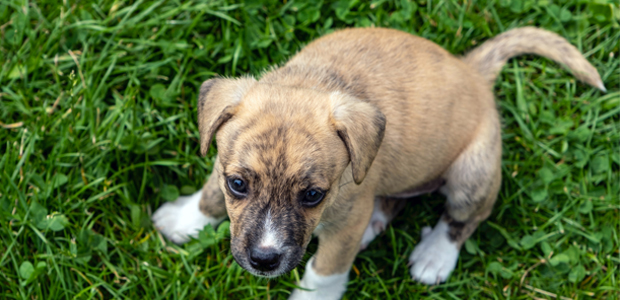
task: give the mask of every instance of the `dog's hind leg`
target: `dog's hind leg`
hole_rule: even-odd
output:
[[[189,196],[182,196],[173,202],[169,202],[164,204],[153,214],[152,219],[156,228],[169,239],[178,244],[182,244],[189,241],[190,237],[197,237],[199,231],[209,224],[215,227],[227,216],[226,212],[224,195],[219,187],[218,183],[219,177],[218,172],[214,170],[202,189],[199,191]]]
[[[499,122],[497,115],[493,113],[478,129],[473,140],[443,175],[446,182],[439,190],[447,196],[446,210],[437,225],[432,229],[428,227],[423,228],[421,241],[415,248],[409,260],[412,265],[410,271],[413,278],[418,281],[427,284],[437,284],[446,280],[451,272],[455,268],[461,246],[477,227],[479,223],[487,218],[490,214],[498,193],[501,181],[501,138]]]
[[[406,200],[397,198],[377,197],[375,201],[373,213],[370,221],[365,231],[361,241],[360,250],[364,250],[374,238],[386,229],[388,224],[404,207],[406,203]]]

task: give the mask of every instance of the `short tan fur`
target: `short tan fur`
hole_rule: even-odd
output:
[[[492,91],[496,76],[509,58],[524,53],[532,53],[548,57],[566,66],[581,80],[604,91],[604,86],[597,72],[572,45],[558,35],[539,29],[526,27],[509,31],[483,44],[460,59],[428,40],[399,31],[388,29],[345,29],[318,39],[308,45],[283,66],[269,71],[258,81],[250,77],[235,79],[217,78],[206,81],[201,88],[199,103],[199,123],[202,153],[206,153],[213,136],[217,138],[218,156],[213,173],[204,188],[200,208],[205,215],[215,217],[229,216],[231,222],[232,252],[239,264],[256,275],[275,276],[289,271],[299,263],[313,232],[319,236],[319,246],[311,268],[321,276],[348,272],[359,249],[362,236],[370,220],[376,198],[401,198],[437,189],[447,196],[446,211],[441,219],[449,225],[449,239],[459,247],[491,212],[501,183],[501,139],[500,120]],[[267,219],[286,245],[282,267],[272,272],[256,271],[248,262],[247,253],[265,230],[262,225]],[[306,207],[300,203],[300,195],[313,186],[325,191],[325,198],[318,206]],[[233,175],[247,181],[248,195],[241,199],[229,191],[228,180]],[[390,204],[384,208],[395,211],[401,206]]]

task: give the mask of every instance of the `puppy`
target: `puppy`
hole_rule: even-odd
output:
[[[232,254],[240,266],[257,276],[275,277],[290,271],[298,265],[313,234],[318,235],[319,249],[308,262],[303,278],[290,299],[339,299],[345,291],[350,268],[357,253],[379,233],[402,206],[402,199],[437,190],[447,197],[446,209],[435,228],[423,228],[421,240],[409,258],[411,278],[426,284],[444,282],[455,267],[462,244],[491,212],[501,181],[501,147],[500,120],[492,92],[495,77],[509,58],[525,53],[542,55],[567,66],[577,78],[605,92],[604,86],[597,72],[572,45],[556,34],[539,29],[527,27],[508,31],[485,43],[462,58],[457,58],[428,40],[391,29],[346,29],[323,37],[309,44],[285,65],[267,72],[259,81],[249,77],[235,79],[217,78],[202,83],[198,103],[198,113],[201,153],[205,156],[213,136],[217,138],[218,153],[213,172],[201,192],[163,205],[153,216],[155,226],[174,243],[184,243],[207,224],[216,225],[229,216]]]

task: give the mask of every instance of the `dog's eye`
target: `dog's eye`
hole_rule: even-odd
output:
[[[236,177],[232,177],[227,179],[228,187],[232,193],[236,196],[241,197],[243,197],[247,195],[247,187],[246,182],[242,179]]]
[[[302,202],[304,206],[309,207],[313,207],[319,204],[323,198],[324,197],[324,193],[316,189],[310,189],[305,192]]]

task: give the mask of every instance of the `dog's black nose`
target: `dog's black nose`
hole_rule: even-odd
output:
[[[251,265],[256,269],[262,271],[272,271],[278,268],[280,262],[281,254],[276,251],[276,249],[272,248],[255,247],[250,250],[249,260]]]

